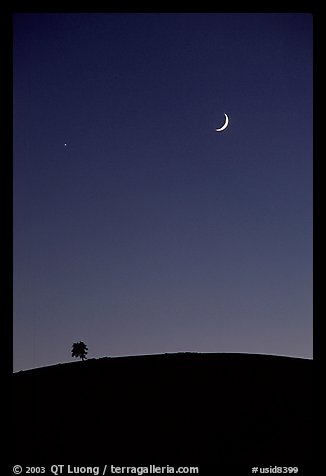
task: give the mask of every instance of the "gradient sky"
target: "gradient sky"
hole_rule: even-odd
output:
[[[73,341],[83,340],[89,347],[89,357],[188,351],[211,352],[243,352],[312,357],[312,16],[308,14],[116,14],[14,14],[14,370],[19,370],[73,360],[70,353]],[[230,117],[230,125],[222,134],[214,131],[223,124],[225,111]]]

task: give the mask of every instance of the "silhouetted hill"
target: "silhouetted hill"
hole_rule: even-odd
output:
[[[224,463],[301,466],[301,470],[308,465],[311,457],[312,360],[262,355],[177,353],[160,355],[95,359],[14,373],[14,451],[17,461],[64,463],[101,462],[124,465],[131,464],[175,464],[190,465]]]

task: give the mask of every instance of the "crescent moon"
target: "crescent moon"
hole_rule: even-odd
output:
[[[224,114],[225,118],[225,122],[224,124],[221,128],[217,128],[216,131],[219,132],[223,131],[224,130],[228,127],[229,121],[228,115],[225,112]]]

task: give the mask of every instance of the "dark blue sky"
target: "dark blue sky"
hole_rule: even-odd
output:
[[[268,353],[312,358],[312,16],[308,14],[15,14],[14,20],[14,370],[69,361],[72,342],[83,339],[89,347],[89,357],[182,351]],[[229,114],[230,126],[222,133],[214,132],[223,122],[225,113]]]

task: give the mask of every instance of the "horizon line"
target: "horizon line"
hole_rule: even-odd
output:
[[[110,358],[117,359],[115,358],[137,357],[159,355],[169,355],[190,353],[193,354],[235,354],[258,355],[262,355],[278,357],[283,357],[299,359],[306,360],[313,360],[313,357],[300,357],[291,355],[279,354],[275,354],[252,352],[216,352],[186,351],[177,351],[173,352],[160,352],[148,354],[134,354],[118,355],[98,357],[92,357],[85,360],[94,360],[106,358]],[[38,367],[34,367],[23,369],[17,370],[13,370],[13,373],[15,373],[51,367],[58,365],[64,365],[72,363],[78,363],[81,361],[67,361],[65,362],[58,362],[54,364],[51,364]]]

